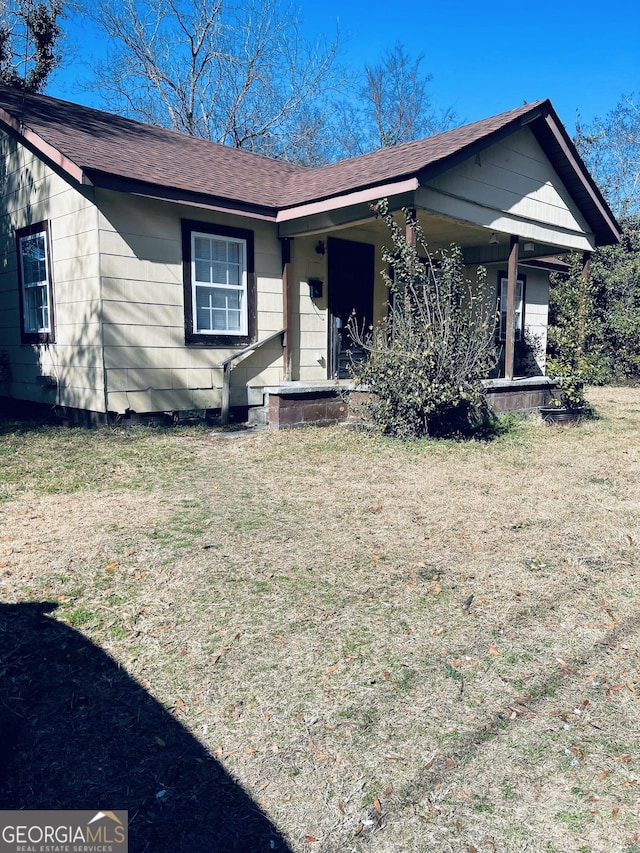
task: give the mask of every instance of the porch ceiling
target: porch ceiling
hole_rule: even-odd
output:
[[[429,247],[434,250],[449,247],[452,243],[461,247],[465,262],[471,264],[478,263],[485,264],[507,262],[510,246],[510,234],[493,230],[484,226],[460,221],[430,211],[420,210],[418,214],[418,220],[426,236]],[[567,250],[548,242],[521,239],[520,254],[520,261],[524,263],[528,259],[558,254]]]
[[[470,264],[478,263],[483,264],[507,262],[510,243],[510,234],[496,231],[481,225],[460,221],[444,215],[425,210],[417,210],[418,220],[424,232],[430,250],[434,251],[455,244],[461,247],[465,261]],[[288,236],[300,236],[304,234],[320,234],[339,233],[341,237],[356,239],[361,241],[369,235],[370,242],[375,243],[386,240],[386,229],[384,223],[373,215],[367,205],[366,218],[355,218],[351,221],[330,224],[325,222],[322,229],[309,227],[313,224],[306,219],[305,227]],[[549,242],[521,240],[520,261],[559,254],[567,250]],[[408,198],[403,201],[403,205],[410,207],[412,199]]]
[[[490,232],[486,228],[469,223],[461,222],[443,215],[423,210],[417,211],[419,222],[426,236],[429,247],[433,249],[443,248],[455,243],[463,247],[479,246],[489,242]],[[384,224],[378,219],[370,215],[367,220],[355,224],[359,232],[371,234],[372,240],[386,231]]]

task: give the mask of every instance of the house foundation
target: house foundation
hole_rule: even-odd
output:
[[[365,404],[371,396],[366,390],[347,383],[326,382],[316,384],[293,381],[264,388],[264,402],[262,406],[251,406],[234,412],[236,421],[246,419],[251,426],[268,426],[271,430],[289,429],[304,426],[322,426],[348,422],[357,423],[367,419]],[[486,396],[489,407],[496,415],[511,411],[533,412],[551,401],[556,383],[546,376],[510,380],[494,379],[485,381]],[[113,422],[113,416],[91,411],[33,403],[27,404],[0,396],[0,412],[18,417],[27,413],[33,416],[52,417],[59,423],[94,428]],[[118,423],[181,423],[202,421],[217,414],[217,409],[185,412],[131,413],[125,416],[115,416]]]
[[[557,382],[545,376],[535,376],[535,377],[504,379],[493,379],[484,381],[485,394],[489,407],[494,413],[499,414],[511,411],[526,412],[536,411],[540,406],[546,405],[551,401],[553,389],[557,387]]]

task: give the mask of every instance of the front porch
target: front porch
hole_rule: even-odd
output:
[[[318,171],[322,178],[277,212],[280,255],[283,345],[281,384],[251,389],[264,397],[257,416],[275,429],[313,423],[341,422],[354,416],[348,399],[359,390],[349,386],[349,363],[367,350],[349,337],[349,328],[373,329],[388,314],[389,292],[385,275],[390,272],[385,250],[391,237],[378,203],[383,200],[401,228],[406,220],[405,239],[417,247],[416,221],[426,241],[420,248],[438,262],[438,252],[459,246],[465,271],[465,285],[496,317],[497,366],[486,383],[486,398],[493,412],[532,411],[549,402],[555,384],[545,375],[550,273],[567,267],[563,257],[575,251],[583,255],[583,275],[589,274],[590,255],[597,245],[615,242],[619,235],[614,218],[573,149],[570,141],[549,104],[543,103],[491,125],[483,123],[401,147],[356,158],[346,176],[338,163]]]
[[[367,391],[348,382],[321,382],[313,383],[293,381],[264,388],[264,405],[249,410],[249,423],[267,425],[274,430],[287,429],[304,426],[319,426],[359,421],[358,403]],[[496,415],[510,411],[531,412],[548,403],[556,383],[547,376],[510,379],[490,379],[485,381],[486,396],[489,407]]]

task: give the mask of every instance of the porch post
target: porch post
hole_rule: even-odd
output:
[[[513,234],[510,239],[510,246],[508,266],[507,297],[505,339],[505,378],[509,380],[513,379],[514,373],[515,335],[515,304],[517,284],[519,245],[519,237]]]
[[[283,354],[284,381],[290,381],[292,372],[291,364],[292,360],[291,344],[292,316],[291,283],[291,238],[281,238],[282,278],[283,308],[283,327],[285,331],[284,335]]]
[[[408,244],[415,248],[416,248],[417,242],[416,233],[410,226],[407,221],[405,228],[405,238]],[[409,214],[410,220],[417,221],[416,212],[414,208],[408,210]]]
[[[407,220],[405,226],[405,239],[407,243],[412,249],[416,250],[417,246],[417,238],[415,230],[410,227],[409,222],[417,220],[415,207],[407,210]],[[413,275],[415,271],[412,267],[411,274]]]

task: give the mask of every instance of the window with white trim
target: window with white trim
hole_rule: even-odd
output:
[[[247,230],[183,220],[183,243],[185,283],[186,335],[188,343],[207,345],[222,345],[248,342],[252,331],[253,232]]]
[[[20,289],[21,321],[22,338],[26,342],[52,342],[54,330],[53,319],[53,295],[48,223],[42,222],[16,231],[18,271]]]
[[[247,292],[246,241],[228,237],[192,232],[192,269],[194,333],[229,335],[247,335]]]
[[[515,342],[523,339],[524,303],[525,276],[518,276],[516,283],[514,310]],[[508,282],[508,277],[506,273],[499,273],[499,287],[500,320],[499,337],[501,341],[506,340],[507,306]]]

